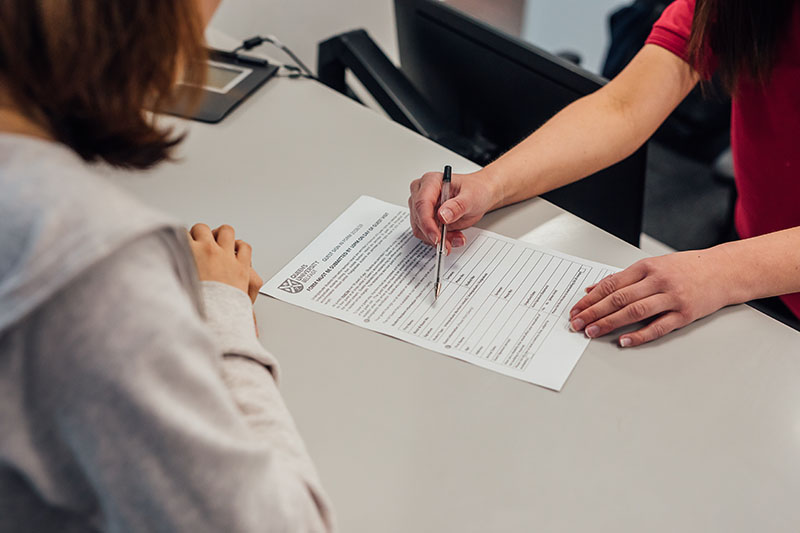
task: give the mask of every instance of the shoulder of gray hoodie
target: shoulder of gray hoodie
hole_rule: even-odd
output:
[[[311,461],[276,387],[277,363],[256,339],[249,298],[242,291],[219,283],[198,282],[184,230],[168,218],[141,205],[66,148],[51,142],[0,134],[0,471],[0,531],[248,531],[325,531],[333,529],[332,512]]]

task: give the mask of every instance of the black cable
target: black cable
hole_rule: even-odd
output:
[[[298,72],[295,74],[290,74],[290,77],[304,77],[312,79],[317,79],[311,70],[285,45],[274,36],[255,36],[245,40],[231,52],[237,54],[243,50],[250,50],[265,43],[271,44],[277,47],[287,54],[298,67],[283,66],[288,70],[292,71],[296,68]],[[301,74],[299,71],[305,71]]]
[[[317,79],[303,72],[299,67],[292,65],[287,65],[283,64],[278,66],[286,72],[285,77],[292,79],[302,78],[311,79]]]

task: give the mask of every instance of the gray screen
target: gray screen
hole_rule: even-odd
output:
[[[242,71],[233,67],[230,68],[209,64],[208,67],[207,79],[205,85],[210,88],[221,90],[225,88],[230,82],[240,75]]]

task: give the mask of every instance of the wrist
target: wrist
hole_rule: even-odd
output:
[[[477,178],[487,187],[490,205],[487,211],[491,211],[507,205],[506,198],[507,198],[506,189],[506,184],[503,182],[502,175],[493,164],[491,164],[474,173],[475,177]]]
[[[713,247],[708,250],[712,255],[712,263],[717,265],[716,279],[722,286],[722,293],[724,297],[723,306],[739,304],[760,297],[756,290],[756,285],[746,278],[746,269],[741,268],[742,260],[738,257],[740,250],[737,242],[728,242]]]

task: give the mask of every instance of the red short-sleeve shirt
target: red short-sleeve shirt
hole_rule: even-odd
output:
[[[735,218],[737,230],[743,239],[800,225],[800,8],[795,8],[787,40],[782,44],[772,75],[766,87],[747,79],[741,81],[732,102],[731,140],[738,193]],[[647,42],[663,47],[688,62],[687,49],[696,0],[676,0],[666,10],[654,26]],[[796,316],[800,317],[800,293],[781,297]]]

